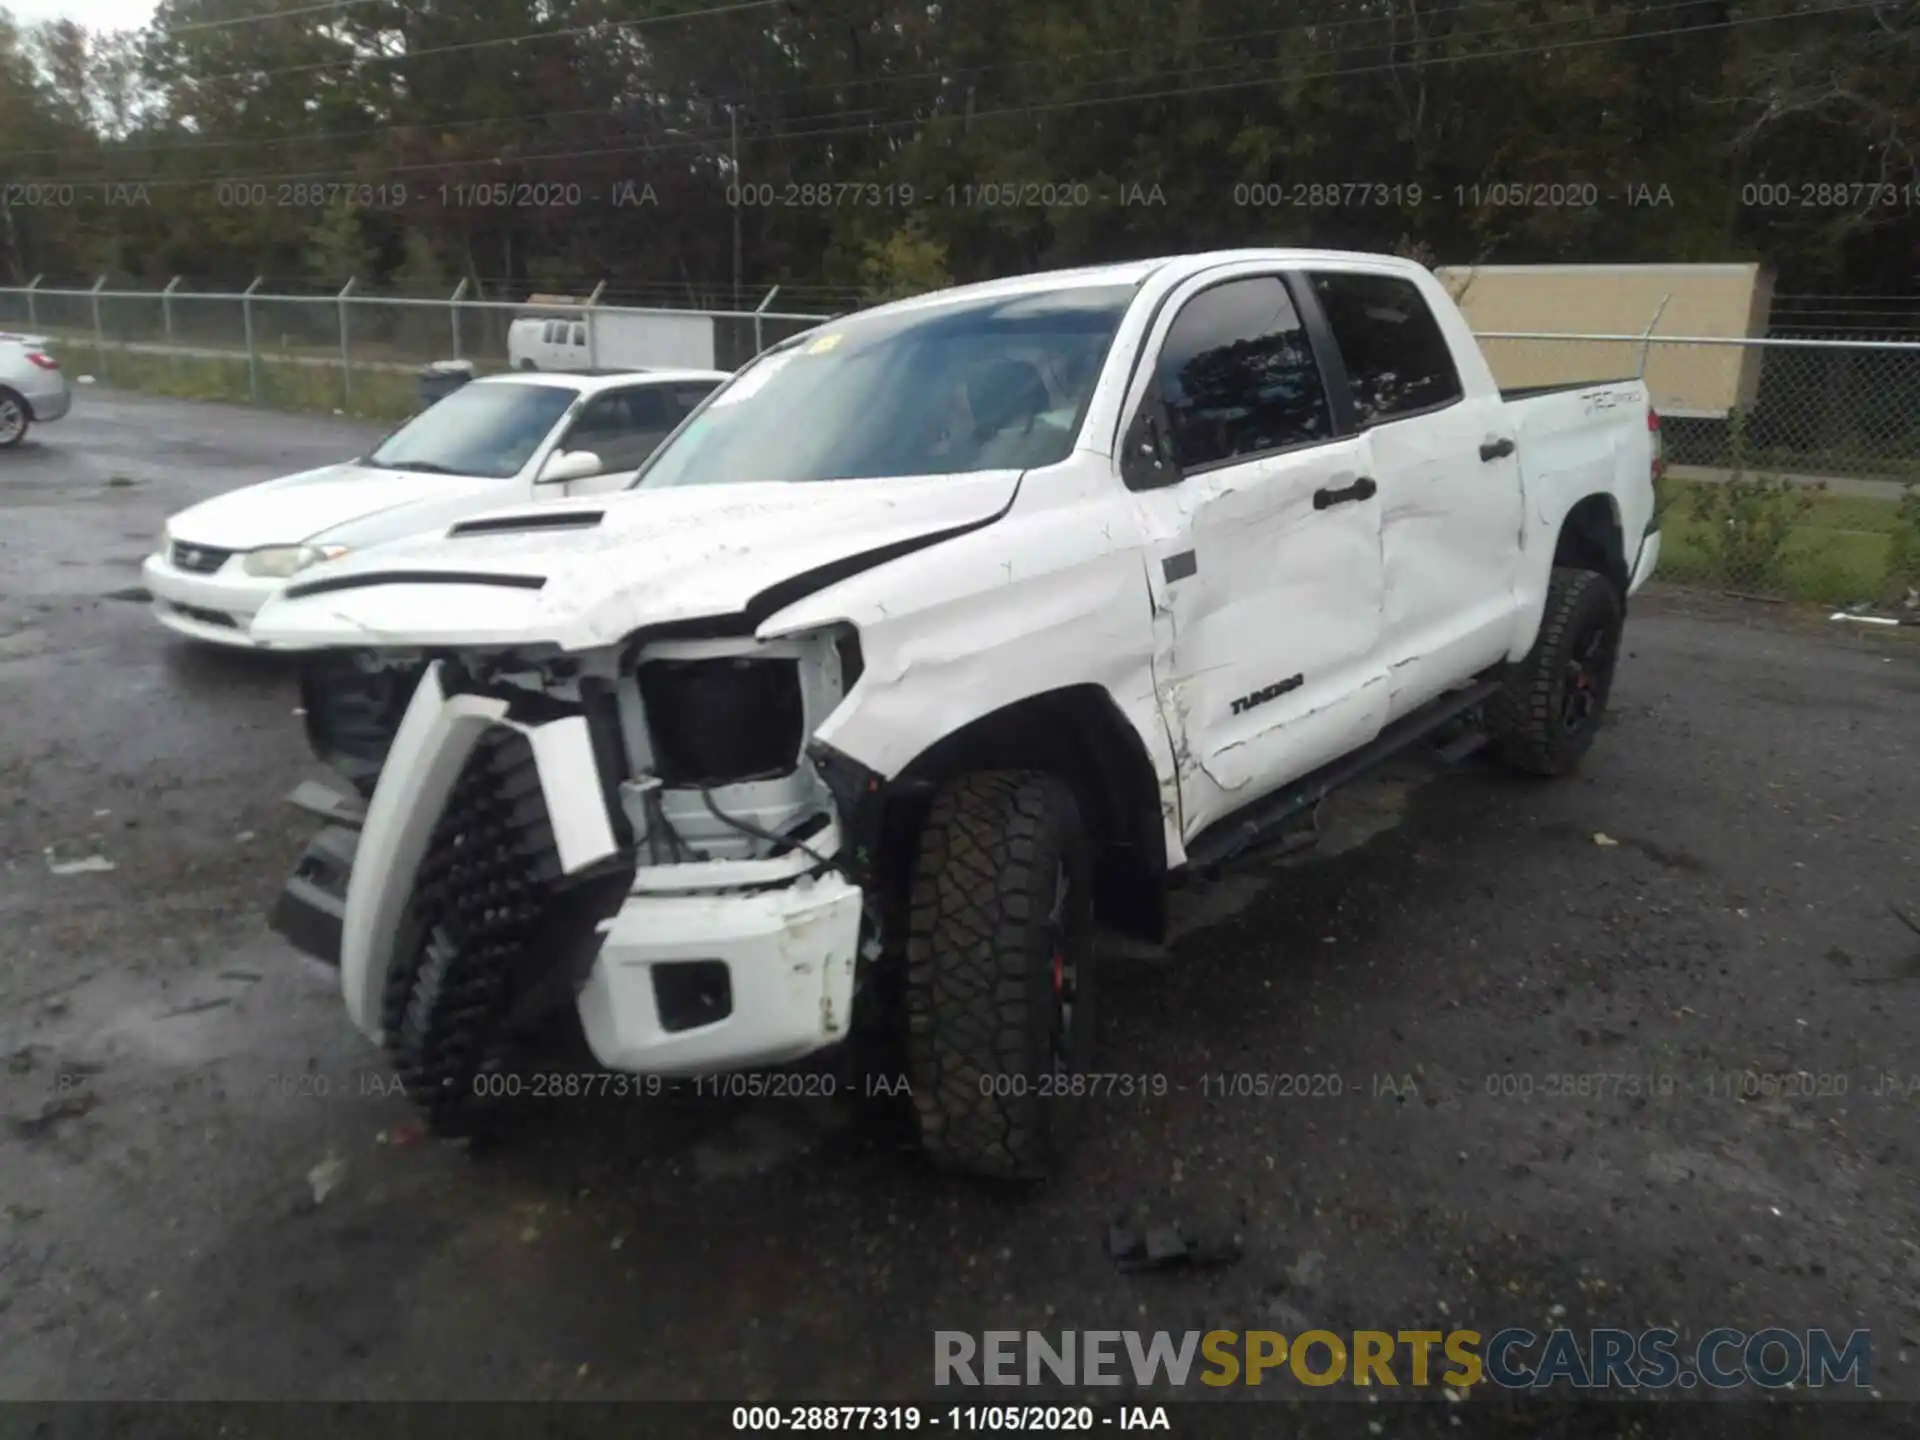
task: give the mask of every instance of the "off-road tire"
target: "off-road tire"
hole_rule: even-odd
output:
[[[18,409],[19,425],[18,431],[0,440],[0,449],[15,448],[23,442],[32,427],[33,419],[31,406],[16,392],[0,385],[0,403],[9,404]]]
[[[904,990],[906,1061],[921,1149],[940,1168],[1002,1179],[1044,1179],[1063,1152],[1076,1102],[1061,1081],[1085,1071],[1093,1034],[1092,864],[1088,839],[1073,793],[1060,779],[1038,772],[979,772],[949,782],[937,792],[921,833],[911,891]]]
[[[443,1136],[471,1136],[489,1107],[480,1103],[478,1080],[511,1053],[504,1028],[528,960],[552,903],[558,867],[531,749],[520,736],[493,730],[477,744],[436,825],[398,936],[397,953],[383,994],[383,1023],[389,1051],[409,1098],[424,1111],[430,1131]]]
[[[1552,572],[1542,623],[1534,645],[1523,661],[1509,667],[1502,689],[1487,704],[1486,717],[1495,755],[1512,768],[1534,775],[1555,776],[1573,769],[1591,745],[1603,719],[1617,661],[1624,620],[1623,602],[1613,583],[1603,574],[1584,569],[1556,568]],[[1577,722],[1569,716],[1570,700],[1583,711]],[[1586,655],[1598,636],[1599,656]],[[1583,691],[1584,706],[1579,696],[1570,696],[1571,689]]]

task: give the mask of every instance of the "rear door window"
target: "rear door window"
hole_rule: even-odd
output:
[[[1447,342],[1418,287],[1403,278],[1374,274],[1319,272],[1310,277],[1344,363],[1355,406],[1355,421],[1361,428],[1448,405],[1462,398],[1462,385]]]

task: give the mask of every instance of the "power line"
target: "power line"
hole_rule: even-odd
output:
[[[258,138],[227,138],[138,144],[116,147],[114,154],[167,152],[317,143],[411,130],[444,130],[486,125],[607,115],[620,107],[600,105],[569,110],[394,122],[348,130]],[[885,74],[853,80],[843,78],[762,92],[755,99],[780,100],[824,91],[897,84],[920,79],[948,80],[1039,67],[1055,67],[1072,61],[1116,55],[1159,53],[1161,46],[1130,45],[1082,49],[1029,59]],[[1206,48],[1320,29],[1336,33],[1367,26],[1392,25],[1402,17],[1378,16],[1289,25],[1196,38],[1186,43],[1193,48]],[[1464,1],[1434,13],[1454,17],[1515,8],[1531,0]],[[1685,8],[1698,0],[1672,0],[1668,3],[1623,9],[1613,14],[1623,16]],[[57,146],[8,152],[6,159],[67,154]],[[1580,23],[1584,17],[1570,16],[1509,27],[1523,29]],[[678,95],[667,97],[685,103],[712,103],[712,97]],[[1329,54],[1355,53],[1375,46],[1370,44],[1334,48]],[[1455,30],[1442,37],[1453,41],[1476,32]],[[234,72],[266,77],[285,72],[271,69],[257,72]],[[837,115],[872,112],[840,111]]]
[[[312,4],[283,10],[259,12],[217,20],[188,22],[168,25],[166,33],[175,34],[220,30],[273,20],[290,18],[330,11],[339,11],[353,5],[369,3],[369,0],[325,0],[325,3]]]
[[[111,155],[309,144],[412,131],[430,132],[497,124],[508,125],[533,121],[614,116],[623,106],[601,105],[570,110],[525,112],[521,114],[391,122],[351,130],[259,138],[238,137],[116,146]],[[755,98],[774,101],[831,90],[894,85],[917,79],[949,80],[1042,66],[1056,68],[1068,62],[1105,56],[1156,53],[1163,47],[1137,45],[1086,49],[1030,59],[881,75],[856,81],[834,80],[767,91]],[[1358,27],[1396,24],[1405,17],[1392,15],[1295,24],[1198,38],[1188,43],[1196,49],[1323,29],[1336,37]],[[1500,27],[1501,34],[1580,24],[1599,18],[1622,19],[1689,8],[1698,0],[1664,0],[1660,3],[1623,8],[1604,17],[1562,16]],[[1510,10],[1531,0],[1482,0],[1478,3],[1460,3],[1427,16],[1476,17],[1490,11]],[[1212,74],[1244,66],[1245,59],[1158,72],[1156,79]],[[874,106],[826,112],[807,120],[843,120],[885,113]],[[1328,58],[1371,51],[1386,41],[1379,40],[1329,48],[1321,53]],[[623,23],[635,25],[754,7],[742,5]],[[301,73],[316,67],[305,66],[282,70],[244,71],[207,79]],[[1494,33],[1490,28],[1451,30],[1436,40],[1457,41]],[[8,152],[5,159],[67,155],[60,147]],[[713,97],[682,95],[663,97],[687,104],[715,104]],[[1087,82],[1093,86],[1123,83],[1129,76],[1108,76]],[[718,129],[697,138],[717,142],[728,137]],[[472,47],[514,42],[505,39],[467,42]],[[663,153],[673,153],[677,147],[662,146]],[[421,49],[409,55],[437,53]],[[759,0],[766,5],[785,0]],[[557,30],[552,35],[577,33]]]
[[[1267,76],[1172,89],[1021,104],[963,114],[945,113],[850,125],[789,128],[761,136],[748,131],[739,137],[741,145],[816,139],[1098,108],[1104,106],[1232,92],[1298,82],[1448,66],[1737,29],[1753,25],[1882,8],[1887,0],[1855,0],[1816,11],[1795,11],[1609,36],[1589,36],[1535,45]],[[672,154],[709,149],[725,132],[689,136],[685,142],[658,142],[384,166],[378,181],[327,170],[226,176],[119,178],[98,176],[40,179],[34,183],[159,188],[190,186],[339,181],[377,187],[400,175],[525,165],[548,161]],[[838,111],[814,119],[834,120],[875,111]],[[1680,2],[1644,7],[1645,13],[1680,8]],[[1336,55],[1375,47],[1365,46],[1332,51]],[[1123,76],[1094,82],[1112,84]]]
[[[501,45],[519,45],[550,39],[628,31],[674,22],[786,6],[791,0],[735,0],[729,3],[675,13],[540,31],[509,37],[497,37],[394,52],[380,52],[294,66],[265,68],[255,67],[194,78],[199,83],[212,83],[234,79],[263,79],[279,75],[314,73],[353,65],[407,61],[434,55],[469,52]]]

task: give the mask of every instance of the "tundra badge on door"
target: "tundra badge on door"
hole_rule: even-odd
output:
[[[1231,713],[1237,715],[1299,687],[1304,683],[1303,675],[1297,674],[1231,702]]]

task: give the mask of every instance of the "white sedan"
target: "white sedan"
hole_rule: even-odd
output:
[[[48,341],[43,337],[0,332],[0,449],[16,447],[25,437],[31,424],[53,422],[68,414],[72,393],[57,361],[47,351]]]
[[[576,496],[623,488],[666,435],[728,376],[715,370],[661,370],[610,374],[540,374],[487,377],[464,385],[407,422],[365,457],[227,492],[172,516],[142,570],[158,619],[172,630],[197,640],[252,648],[250,625],[255,613],[295,575],[357,549],[446,526],[457,520],[527,500]]]

